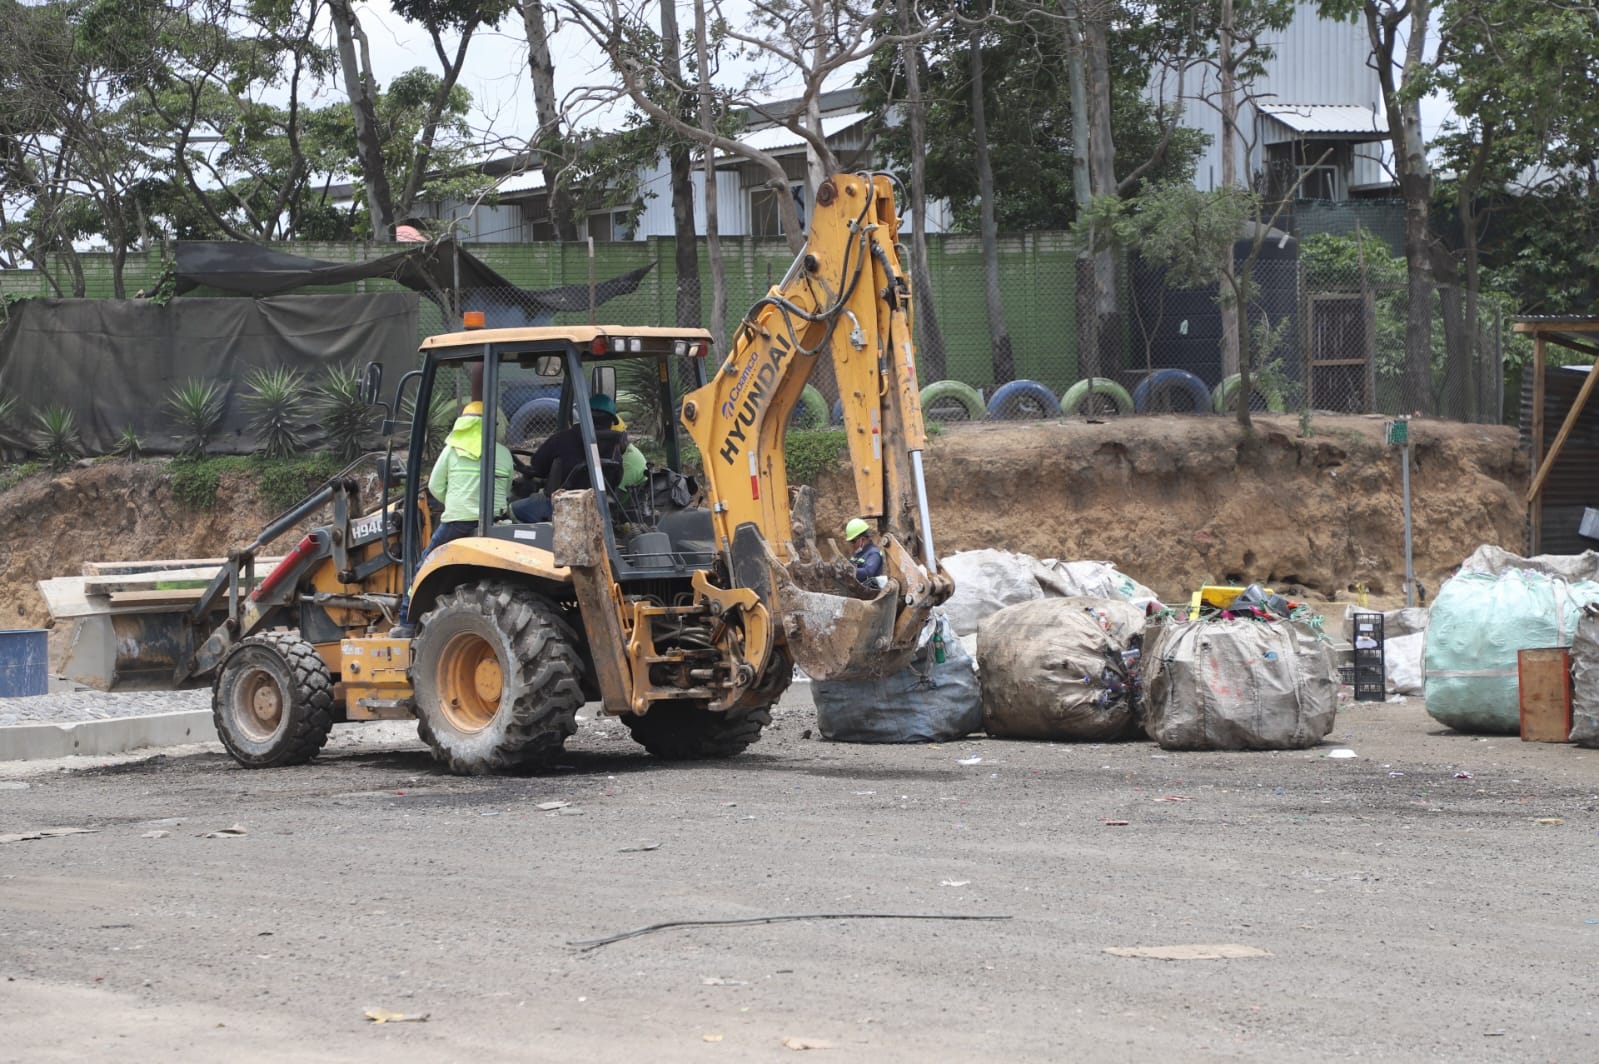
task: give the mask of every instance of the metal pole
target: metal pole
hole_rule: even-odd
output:
[[[596,324],[596,291],[595,260],[594,240],[591,234],[587,239],[589,283],[589,298],[590,320],[591,327]]]
[[[1415,585],[1413,567],[1412,540],[1412,514],[1409,461],[1410,447],[1408,442],[1401,447],[1402,469],[1402,486],[1404,533],[1405,575],[1405,592],[1407,608],[1415,606]]]

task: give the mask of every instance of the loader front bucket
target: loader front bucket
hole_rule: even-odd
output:
[[[222,618],[221,611],[195,628],[186,622],[189,614],[222,563],[216,559],[186,561],[131,563],[85,563],[83,576],[42,579],[38,584],[57,630],[62,634],[55,647],[60,659],[53,663],[55,673],[101,691],[173,689],[177,665],[192,658],[196,646]]]

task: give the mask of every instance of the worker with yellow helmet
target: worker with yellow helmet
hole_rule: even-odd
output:
[[[854,577],[863,587],[881,587],[884,567],[884,558],[881,550],[873,540],[870,527],[865,520],[858,517],[849,521],[845,526],[844,535],[851,548],[852,554],[849,560],[854,569]]]
[[[472,400],[461,410],[428,477],[427,491],[440,500],[444,506],[429,543],[417,562],[419,568],[429,552],[450,541],[475,534],[477,529],[482,467],[483,403]],[[493,515],[498,516],[506,510],[508,492],[513,472],[512,456],[503,441],[505,427],[502,418],[495,445]],[[414,634],[414,627],[408,618],[409,596],[408,590],[399,607],[399,625],[390,632],[395,638],[408,638]]]

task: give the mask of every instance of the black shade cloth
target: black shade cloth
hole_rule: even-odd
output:
[[[175,386],[194,378],[217,382],[226,397],[222,422],[211,450],[222,453],[250,453],[256,444],[243,403],[246,376],[256,368],[288,367],[302,373],[312,385],[320,383],[332,365],[360,367],[372,359],[383,364],[390,383],[417,363],[418,296],[408,291],[361,295],[283,295],[262,299],[180,298],[163,307],[143,300],[33,299],[14,304],[6,330],[0,333],[0,394],[16,396],[24,413],[12,419],[24,432],[32,423],[32,412],[62,405],[73,411],[87,454],[108,454],[125,428],[138,432],[147,451],[174,452],[180,443],[169,399]],[[307,444],[319,444],[317,401],[306,398]],[[14,429],[0,443],[13,450],[25,443]]]
[[[524,291],[451,240],[406,245],[403,250],[364,262],[344,263],[312,259],[245,242],[178,241],[176,247],[177,293],[182,294],[201,286],[252,296],[273,295],[309,285],[340,285],[370,278],[385,278],[436,298],[450,289],[497,290],[508,294],[479,309],[466,302],[467,309],[498,310],[499,321],[489,321],[490,327],[543,323],[556,312],[587,310],[591,295],[587,284],[568,285],[541,291]],[[597,283],[594,295],[596,305],[634,291],[655,264],[651,264]]]

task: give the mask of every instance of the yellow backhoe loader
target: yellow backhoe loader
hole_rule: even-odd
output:
[[[223,561],[190,603],[124,604],[115,640],[120,657],[156,654],[180,683],[211,674],[217,732],[238,762],[255,768],[304,762],[321,750],[333,722],[414,717],[435,756],[457,773],[482,773],[540,766],[560,751],[585,700],[598,700],[648,751],[666,758],[729,757],[755,741],[797,665],[815,679],[865,677],[905,666],[933,610],[953,589],[937,563],[921,464],[924,439],[912,335],[911,289],[897,254],[898,221],[891,178],[841,173],[819,187],[807,244],[784,278],[746,316],[725,359],[708,367],[710,336],[705,330],[616,326],[466,329],[424,341],[422,368],[406,375],[384,405],[380,369],[368,368],[367,397],[387,410],[386,432],[408,427],[402,481],[390,451],[371,478],[352,467]],[[822,557],[808,488],[790,492],[784,462],[784,435],[809,378],[827,362],[843,413],[857,511],[877,532],[887,580],[863,586],[840,556]],[[425,485],[440,410],[450,415],[470,401],[482,403],[479,491],[474,533],[423,552],[433,530]],[[560,430],[581,436],[582,463],[545,472],[548,521],[518,521],[535,440]],[[519,473],[506,512],[496,512],[495,462],[502,433]],[[258,575],[259,553],[328,508],[332,515]],[[393,633],[400,596],[409,589],[415,635]],[[624,424],[597,428],[591,406],[619,405]],[[682,475],[689,441],[701,468],[693,479]],[[673,379],[687,374],[687,395],[674,395]],[[361,506],[363,479],[380,498]],[[655,460],[639,481],[638,456]],[[114,600],[114,573],[101,581]]]

